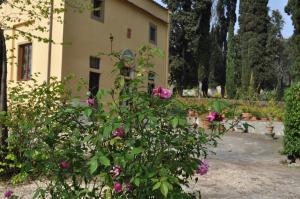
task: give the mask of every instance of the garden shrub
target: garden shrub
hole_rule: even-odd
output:
[[[22,159],[21,174],[35,175],[47,179],[47,187],[38,189],[34,195],[38,198],[57,198],[61,199],[88,198],[174,198],[182,199],[194,197],[184,192],[183,188],[195,174],[204,175],[208,169],[208,164],[206,160],[209,145],[216,146],[216,140],[222,132],[214,131],[207,133],[202,129],[186,124],[186,114],[181,114],[190,108],[183,103],[173,98],[171,92],[167,89],[160,87],[154,89],[151,96],[145,90],[144,86],[147,79],[147,73],[153,66],[149,61],[158,50],[144,47],[137,52],[136,56],[124,58],[118,52],[111,55],[116,61],[114,73],[116,73],[115,88],[110,90],[100,90],[97,95],[89,98],[86,104],[81,104],[73,100],[66,102],[67,96],[64,92],[63,84],[56,81],[49,85],[36,86],[29,92],[16,87],[10,97],[11,108],[7,119],[7,123],[11,131],[9,141],[10,145],[17,147]],[[120,70],[130,67],[134,69],[135,75],[133,79],[127,80],[120,74]],[[107,104],[101,99],[108,94],[112,100]],[[211,118],[213,125],[219,125],[221,119]],[[214,115],[222,115],[222,110]]]
[[[10,85],[8,97],[9,109],[7,113],[0,113],[0,122],[5,123],[9,128],[9,137],[8,139],[9,145],[8,149],[0,148],[0,155],[1,159],[0,164],[0,176],[7,178],[13,175],[15,175],[12,181],[14,183],[21,182],[27,177],[27,173],[19,173],[27,157],[27,152],[33,150],[35,146],[41,144],[44,140],[41,138],[47,134],[47,133],[45,124],[49,123],[54,115],[70,97],[70,93],[66,91],[64,85],[68,78],[61,82],[54,78],[50,79],[52,80],[50,84],[42,83],[44,84],[38,84],[35,78],[39,75],[35,73],[30,82],[21,81]]]
[[[285,95],[286,108],[285,115],[285,119],[284,124],[285,128],[284,143],[284,154],[285,154],[295,159],[296,157],[300,157],[300,104],[300,84],[296,84],[287,90],[287,91]]]

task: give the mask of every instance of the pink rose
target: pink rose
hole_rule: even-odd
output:
[[[113,178],[115,178],[119,176],[121,172],[121,167],[117,165],[118,166],[114,166],[112,171],[111,171],[113,174]]]
[[[92,98],[88,98],[86,101],[87,105],[91,107],[92,106],[95,104],[95,100]]]
[[[211,122],[218,121],[223,121],[224,120],[223,116],[219,114],[216,112],[210,112],[208,116],[207,115],[207,119]]]
[[[152,92],[152,95],[156,97],[160,97],[162,99],[167,99],[171,98],[172,94],[171,90],[166,89],[161,87],[156,87],[158,88],[154,88]]]
[[[206,160],[202,160],[202,162],[201,160],[197,170],[197,174],[201,175],[205,175],[208,171],[209,166]]]
[[[122,184],[118,182],[114,183],[114,189],[116,193],[118,193],[122,192]]]
[[[8,190],[4,193],[4,197],[7,198],[11,198],[13,195],[13,191],[12,190]]]
[[[118,128],[114,131],[112,133],[113,137],[118,137],[123,138],[125,135],[125,130],[123,126],[119,128]]]
[[[66,169],[66,170],[70,168],[70,164],[69,163],[65,161],[61,161],[59,165],[61,169]]]

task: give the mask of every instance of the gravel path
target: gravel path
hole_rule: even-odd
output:
[[[209,157],[210,170],[208,174],[200,177],[198,183],[192,182],[189,189],[193,191],[201,190],[202,198],[207,199],[300,199],[300,168],[293,168],[280,164],[280,160],[285,158],[278,153],[282,147],[282,139],[274,140],[263,135],[231,133],[223,137],[223,139],[219,144],[218,148],[215,149],[216,154]],[[36,185],[30,183],[29,185],[21,186],[14,188],[15,192],[24,196],[24,199],[29,199]],[[0,182],[0,199],[7,186]]]
[[[292,168],[285,165],[281,165],[280,163],[285,157],[280,155],[280,151],[282,148],[282,140],[280,139],[274,140],[263,135],[243,134],[232,133],[225,136],[219,144],[218,148],[215,149],[216,155],[210,157],[209,161],[210,167],[210,171],[206,176],[200,177],[198,183],[192,183],[191,189],[195,190],[193,191],[201,190],[202,198],[213,199],[296,199],[300,199],[300,168]]]

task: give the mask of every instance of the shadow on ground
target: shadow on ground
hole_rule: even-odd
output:
[[[230,133],[224,136],[218,147],[215,149],[216,155],[211,155],[209,160],[210,170],[206,176],[199,177],[199,181],[196,183],[191,183],[191,187],[194,191],[201,190],[202,195],[202,199],[288,199],[300,199],[300,168],[291,168],[285,165],[280,164],[281,159],[282,160],[286,158],[280,155],[280,151],[282,148],[282,139],[274,140],[264,135]]]

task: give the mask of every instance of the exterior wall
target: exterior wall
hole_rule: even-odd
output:
[[[43,82],[47,80],[47,74],[48,52],[48,43],[41,42],[36,39],[30,41],[18,33],[18,30],[24,31],[32,34],[39,37],[48,39],[46,38],[50,37],[48,32],[42,32],[34,30],[36,26],[40,25],[47,27],[49,19],[38,21],[27,27],[26,24],[28,20],[25,15],[21,15],[19,10],[13,10],[10,8],[4,8],[7,9],[4,13],[15,13],[20,16],[20,22],[15,24],[9,24],[11,28],[15,28],[16,30],[6,30],[5,33],[6,34],[13,37],[16,36],[18,37],[6,41],[7,48],[8,64],[8,81],[14,81],[14,82],[18,80],[18,58],[19,45],[28,43],[32,43],[32,70],[31,74],[39,73],[37,78],[38,82]],[[51,76],[59,77],[57,79],[61,79],[62,52],[63,32],[63,24],[58,22],[54,20],[53,27],[53,41],[56,43],[52,45],[51,72]],[[63,15],[61,15],[61,16],[63,20]]]
[[[104,23],[91,18],[91,12],[87,11],[83,13],[66,12],[64,26],[64,42],[68,44],[63,46],[63,55],[62,76],[67,76],[73,73],[76,77],[70,84],[70,88],[75,88],[76,80],[82,78],[88,82],[90,70],[101,74],[100,79],[100,88],[112,88],[114,78],[111,72],[113,69],[113,61],[108,56],[101,56],[100,70],[89,69],[89,57],[101,53],[111,53],[111,47],[110,34],[114,36],[113,47],[113,51],[120,51],[127,48],[134,51],[143,45],[149,45],[160,48],[165,52],[166,56],[163,58],[156,57],[153,61],[155,67],[154,71],[157,73],[155,85],[167,86],[168,82],[168,49],[169,31],[168,27],[169,14],[167,10],[156,5],[150,0],[105,0],[105,6]],[[157,26],[157,45],[154,45],[149,42],[149,25],[151,23]],[[84,98],[87,89],[83,89],[81,92],[77,93],[73,90],[73,94]],[[127,30],[129,27],[132,31],[132,35],[131,39],[127,39]],[[142,9],[146,5],[148,10]]]
[[[120,51],[127,48],[133,51],[144,45],[148,45],[162,49],[166,55],[164,58],[156,57],[152,60],[155,65],[154,70],[157,74],[155,82],[156,85],[167,86],[168,82],[168,52],[169,30],[169,14],[167,10],[155,4],[149,0],[105,0],[105,10],[104,23],[91,18],[91,11],[86,10],[82,13],[72,11],[73,9],[67,7],[67,11],[60,16],[64,23],[59,23],[54,18],[53,29],[53,39],[55,43],[52,45],[51,68],[51,76],[58,77],[59,80],[69,75],[73,74],[77,77],[70,83],[69,88],[75,91],[77,87],[78,79],[82,78],[88,83],[90,70],[101,74],[100,79],[100,88],[112,88],[114,78],[111,73],[114,62],[108,57],[104,55],[101,59],[101,63],[100,70],[89,69],[89,57],[97,54],[101,52],[106,53],[111,53],[111,47],[110,34],[114,36],[113,47],[113,51]],[[41,83],[47,80],[48,50],[48,43],[39,42],[36,38],[30,41],[19,35],[18,37],[7,41],[8,59],[8,81],[18,81],[18,53],[19,45],[28,43],[32,43],[32,70],[31,74],[39,73],[37,80]],[[47,27],[49,19],[37,21],[29,27],[25,25],[29,20],[26,16],[19,14],[17,10],[13,10],[9,7],[4,7],[0,13],[14,13],[20,16],[20,20],[15,24],[9,24],[11,28],[15,28],[19,30],[26,31],[43,38],[48,38],[49,32],[43,32],[33,31],[35,27],[39,25]],[[157,45],[149,43],[149,29],[150,23],[157,27]],[[78,93],[74,92],[73,94],[84,99],[87,88]],[[18,35],[17,31],[10,29],[4,32],[11,36]],[[129,27],[132,31],[132,35],[131,39],[127,39],[127,30]],[[56,7],[59,7],[59,1],[56,1]]]

